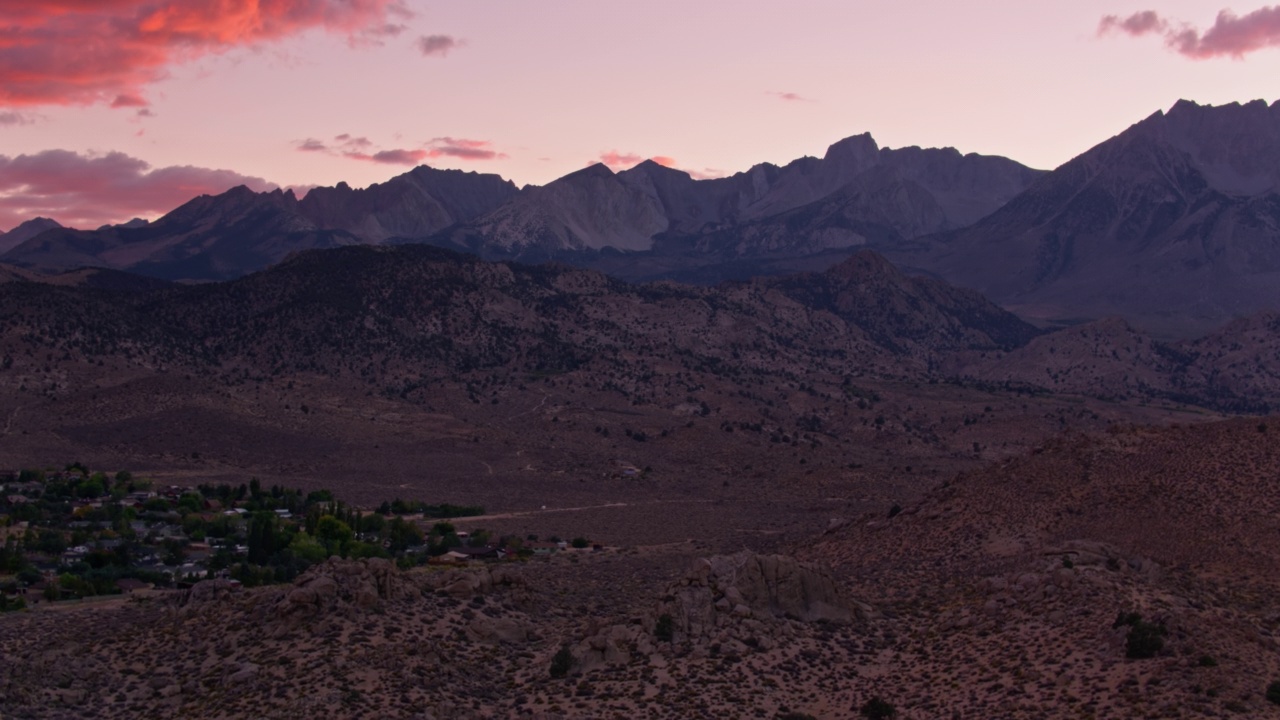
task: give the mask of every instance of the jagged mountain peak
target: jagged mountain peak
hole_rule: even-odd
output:
[[[828,148],[823,159],[828,162],[847,163],[852,163],[859,166],[864,166],[875,161],[881,149],[869,132],[848,137],[831,144]]]

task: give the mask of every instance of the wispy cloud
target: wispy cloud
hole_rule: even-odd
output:
[[[334,137],[329,144],[316,138],[307,138],[293,143],[297,151],[323,153],[355,160],[383,164],[416,165],[428,159],[445,157],[479,161],[506,158],[506,154],[493,149],[491,141],[448,137],[438,137],[424,143],[419,148],[380,148],[368,138],[345,133]]]
[[[623,153],[616,150],[610,150],[599,155],[597,159],[587,164],[601,163],[614,170],[631,168],[647,159],[637,153]],[[653,156],[648,159],[666,167],[676,168],[677,160],[667,156]]]
[[[446,35],[430,35],[420,37],[415,44],[417,48],[424,56],[433,57],[445,57],[452,51],[464,45],[465,41]]]
[[[0,107],[106,104],[116,107],[136,107],[139,100],[145,104],[145,87],[165,76],[169,67],[199,57],[272,42],[316,29],[352,37],[394,33],[395,19],[410,14],[400,0],[25,0],[3,2],[4,21],[0,24]]]
[[[1107,15],[1102,18],[1098,27],[1098,35],[1103,36],[1121,33],[1136,37],[1152,34],[1161,35],[1168,48],[1184,56],[1194,59],[1211,59],[1225,56],[1240,59],[1250,53],[1267,48],[1280,47],[1280,6],[1267,6],[1239,17],[1229,10],[1220,11],[1210,29],[1201,31],[1186,23],[1171,20],[1150,9],[1127,16]]]
[[[491,141],[448,137],[438,137],[426,142],[428,157],[451,157],[469,160],[490,160],[508,158],[507,154],[499,152],[493,149]]]
[[[773,96],[781,100],[789,102],[816,102],[816,100],[802,96],[799,94],[793,92],[775,91],[767,91],[766,94]]]
[[[10,126],[29,125],[36,122],[36,116],[27,113],[12,111],[0,112],[0,126]]]
[[[47,150],[38,153],[9,156],[0,155],[0,227],[12,227],[35,216],[51,217],[68,226],[88,228],[166,212],[200,194],[217,194],[238,185],[245,185],[256,191],[270,190],[277,186],[262,179],[230,171],[189,166],[152,167],[143,160],[118,152],[95,155],[62,150]]]

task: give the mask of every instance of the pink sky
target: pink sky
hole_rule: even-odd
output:
[[[0,230],[40,213],[79,227],[160,214],[192,196],[244,182],[255,188],[380,182],[419,163],[502,174],[518,183],[541,184],[595,161],[620,169],[649,156],[703,178],[820,153],[833,141],[868,130],[884,146],[944,146],[1006,156],[1036,167],[1053,167],[1182,97],[1211,104],[1280,97],[1280,6],[1172,0],[1159,3],[1089,0],[858,3],[845,0],[732,0],[616,2],[577,0],[0,0]]]

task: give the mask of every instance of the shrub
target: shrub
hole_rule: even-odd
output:
[[[1274,681],[1267,686],[1265,696],[1268,701],[1274,704],[1280,705],[1280,680]]]
[[[565,644],[553,657],[550,669],[550,676],[553,678],[563,678],[567,676],[572,666],[573,657],[569,647]]]
[[[674,625],[672,616],[668,614],[663,614],[658,618],[654,632],[655,637],[659,640],[669,642],[673,639],[674,633]]]
[[[894,706],[878,696],[872,696],[860,709],[861,716],[870,720],[884,720],[896,717],[897,713]]]
[[[1126,657],[1133,659],[1146,659],[1154,657],[1163,649],[1167,629],[1162,622],[1152,623],[1142,620],[1141,615],[1135,612],[1125,613],[1121,612],[1113,624],[1113,628],[1128,625],[1129,629],[1126,639]]]

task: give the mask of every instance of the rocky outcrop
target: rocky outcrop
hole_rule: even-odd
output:
[[[501,590],[506,592],[512,601],[520,602],[529,598],[529,591],[525,577],[519,571],[509,567],[498,565],[491,567],[450,570],[430,573],[423,579],[426,589],[458,599],[468,599]]]
[[[745,551],[734,555],[698,559],[683,579],[671,587],[659,609],[658,616],[671,616],[673,632],[686,637],[700,637],[736,618],[783,618],[809,622],[821,621],[847,624],[856,617],[852,606],[844,600],[830,575],[815,566],[780,555],[759,555]]]
[[[582,640],[569,645],[573,673],[584,674],[603,668],[624,666],[638,659],[656,667],[665,667],[671,654],[706,657],[712,654],[738,657],[772,649],[794,636],[805,623],[845,624],[872,614],[870,607],[844,599],[829,574],[817,566],[780,555],[761,555],[746,551],[732,555],[697,559],[684,577],[669,587],[651,615],[634,618],[631,623],[610,625],[589,624]]]
[[[388,560],[377,558],[362,560],[346,560],[335,557],[310,569],[296,580],[293,587],[275,606],[278,616],[290,621],[300,621],[333,612],[368,611],[383,602],[403,598],[414,591],[402,578],[398,569]]]
[[[196,606],[224,601],[234,592],[234,586],[230,580],[222,579],[212,579],[201,581],[195,584],[184,598],[185,604]]]

